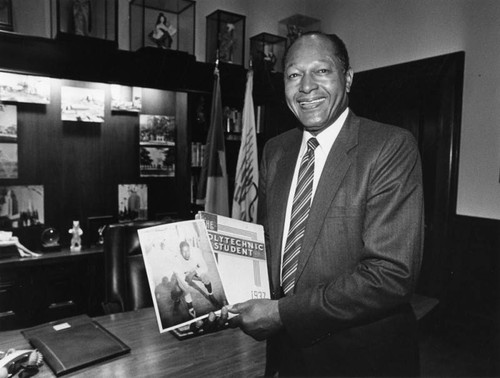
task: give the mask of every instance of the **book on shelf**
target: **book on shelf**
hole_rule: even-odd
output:
[[[264,132],[264,113],[265,107],[262,105],[258,105],[256,108],[255,112],[256,132],[258,134]]]
[[[205,145],[199,142],[193,142],[191,145],[191,163],[192,167],[202,167],[204,158],[205,150]]]
[[[192,336],[203,332],[203,320],[212,312],[218,313],[223,306],[257,298],[270,298],[270,293],[265,250],[264,235],[262,226],[200,211],[194,220],[171,223],[140,229],[138,233],[160,333],[170,331],[180,338]]]
[[[242,111],[238,109],[229,107],[230,106],[225,106],[223,110],[223,123],[225,126],[225,131],[229,133],[240,133],[242,130]]]

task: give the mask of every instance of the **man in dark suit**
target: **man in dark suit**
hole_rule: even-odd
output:
[[[416,320],[409,303],[420,269],[423,238],[423,198],[420,160],[415,140],[410,133],[402,129],[359,118],[348,109],[348,95],[353,79],[346,48],[338,37],[317,33],[307,33],[295,41],[287,53],[285,64],[285,93],[288,105],[304,128],[291,130],[269,141],[264,148],[260,175],[259,218],[266,230],[272,300],[254,300],[230,306],[228,311],[239,315],[229,321],[258,340],[268,339],[266,374],[312,376],[418,376],[418,350],[416,342]]]

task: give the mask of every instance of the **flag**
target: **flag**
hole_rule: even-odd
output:
[[[215,68],[214,75],[214,85],[212,97],[211,117],[202,169],[197,193],[198,203],[204,203],[205,207],[205,211],[229,217],[228,182],[226,164],[221,98],[218,67]]]
[[[242,119],[242,138],[238,158],[236,173],[232,212],[232,218],[255,223],[257,218],[258,186],[258,164],[257,145],[255,121],[254,108],[252,95],[253,87],[253,71],[250,69],[247,74],[247,80]]]

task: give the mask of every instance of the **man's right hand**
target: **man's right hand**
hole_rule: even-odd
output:
[[[198,328],[203,328],[207,333],[216,332],[228,328],[228,310],[225,305],[221,310],[220,315],[216,315],[214,312],[210,312],[208,317],[203,320],[201,324],[197,324]]]

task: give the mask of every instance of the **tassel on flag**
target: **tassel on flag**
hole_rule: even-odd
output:
[[[256,131],[255,120],[254,107],[252,95],[253,89],[253,71],[250,69],[247,74],[247,80],[242,120],[242,138],[238,158],[236,173],[232,210],[232,218],[255,223],[257,219],[258,187],[258,161]]]
[[[197,203],[205,205],[205,211],[224,216],[229,216],[228,180],[227,175],[222,110],[219,72],[217,61],[214,73],[214,85],[212,97],[211,116],[211,120],[207,138],[205,153],[198,189]]]

